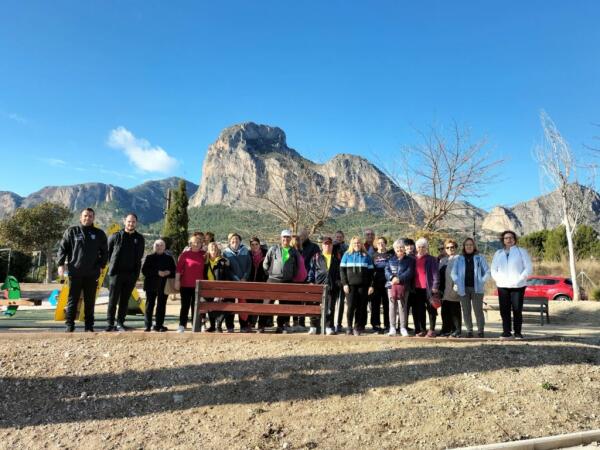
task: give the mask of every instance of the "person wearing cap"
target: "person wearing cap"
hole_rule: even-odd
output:
[[[223,255],[229,262],[229,276],[232,281],[248,281],[252,267],[252,260],[248,248],[242,242],[242,237],[237,233],[233,232],[228,234],[228,245],[223,251]],[[249,332],[248,314],[240,314],[239,317],[240,328],[241,332]],[[228,330],[233,328],[233,314],[227,314],[225,318],[226,325]],[[237,299],[242,304],[245,300]]]
[[[292,281],[298,269],[298,252],[290,245],[292,236],[292,232],[286,229],[281,232],[281,239],[280,244],[273,245],[268,251],[263,262],[263,267],[268,276],[267,283],[283,283]],[[278,316],[276,333],[286,333],[289,331],[286,325],[289,321],[289,316]],[[259,320],[259,332],[264,330],[266,323],[267,316],[261,316]]]
[[[340,259],[338,255],[333,252],[333,241],[331,237],[325,236],[322,242],[322,250],[315,254],[311,260],[307,281],[312,284],[325,284],[329,287],[325,309],[325,317],[326,335],[331,335],[335,334],[334,323],[334,315],[335,299],[339,297],[339,292],[341,287],[340,272]],[[310,324],[309,334],[317,334],[318,321],[318,317],[311,317]]]

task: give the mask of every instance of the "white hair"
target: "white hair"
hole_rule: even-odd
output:
[[[400,247],[404,248],[404,240],[402,239],[397,239],[393,244],[393,248]]]
[[[419,238],[416,242],[416,247],[427,247],[428,249],[428,242],[426,238]]]
[[[156,252],[156,250],[157,246],[161,244],[165,246],[166,248],[166,244],[165,241],[161,239],[157,239],[153,244],[153,251]]]

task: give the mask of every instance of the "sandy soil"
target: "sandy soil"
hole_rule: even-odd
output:
[[[424,448],[443,448],[519,439],[600,428],[600,341],[596,339],[561,341],[542,340],[517,342],[398,339],[372,336],[355,338],[296,335],[192,335],[128,333],[124,334],[66,335],[56,333],[4,334],[0,342],[0,447],[5,448]]]

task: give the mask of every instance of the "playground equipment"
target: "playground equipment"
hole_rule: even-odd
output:
[[[69,280],[67,277],[58,281],[63,284],[58,296],[55,313],[54,321],[64,321],[66,318],[66,309],[69,293]],[[132,311],[135,310],[143,312],[145,311],[145,301],[139,294],[136,287],[134,287],[129,300],[129,306],[128,311]],[[96,293],[96,299],[103,284],[108,271],[108,263],[100,273]],[[78,302],[76,315],[80,322],[85,320],[82,295]],[[107,235],[109,236],[118,231],[119,231],[120,227],[118,224],[114,223],[107,230]]]
[[[38,300],[26,298],[21,298],[21,292],[18,280],[13,276],[8,275],[0,288],[0,306],[5,306],[4,316],[5,315],[13,317],[19,306],[33,306],[41,304],[41,300]]]

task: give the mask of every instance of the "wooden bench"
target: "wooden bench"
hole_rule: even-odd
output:
[[[542,327],[544,324],[544,315],[546,318],[546,323],[550,324],[549,310],[549,306],[548,299],[544,297],[525,297],[523,304],[523,312],[540,312],[540,323]],[[498,302],[492,303],[488,302],[485,302],[484,309],[499,310],[499,306]]]
[[[0,299],[0,306],[38,306],[42,304],[42,299],[19,298],[21,299]]]
[[[193,332],[199,332],[202,324],[200,318],[203,313],[216,312],[226,312],[234,314],[246,313],[250,315],[309,316],[320,316],[321,333],[325,330],[325,311],[328,289],[328,285],[319,285],[288,283],[267,283],[228,281],[219,281],[197,280],[195,292],[196,303],[193,327]],[[204,298],[221,298],[251,300],[269,300],[274,303],[247,303],[206,302]],[[275,303],[274,300],[285,301],[284,304]]]

